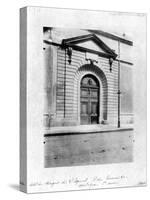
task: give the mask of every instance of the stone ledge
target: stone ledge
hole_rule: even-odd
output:
[[[52,127],[46,130],[45,129],[44,137],[55,136],[71,135],[74,134],[82,134],[99,133],[111,132],[122,131],[130,131],[134,129],[133,126],[134,125],[125,125],[119,128],[115,127],[116,126],[100,125],[81,125],[79,126],[73,126],[57,127]]]

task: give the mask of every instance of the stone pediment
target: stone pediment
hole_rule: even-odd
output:
[[[106,53],[102,48],[93,41],[92,40],[88,40],[90,41],[82,42],[76,45],[78,46],[90,49],[97,51],[99,51],[103,53]]]
[[[74,47],[74,48],[88,52],[90,52],[102,55],[107,57],[111,57],[116,58],[117,56],[113,50],[109,47],[98,37],[94,34],[87,34],[89,35],[84,35],[77,37],[70,38],[62,40],[62,45],[67,46]]]

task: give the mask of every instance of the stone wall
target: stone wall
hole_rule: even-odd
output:
[[[80,124],[80,107],[79,88],[80,80],[82,76],[88,73],[91,73],[98,77],[100,82],[101,87],[100,106],[100,118],[99,123],[107,122],[112,123],[116,123],[117,113],[118,100],[117,96],[118,82],[118,69],[117,62],[114,62],[112,68],[114,69],[110,73],[109,66],[109,62],[107,58],[98,57],[98,63],[94,64],[93,66],[89,64],[86,60],[86,53],[73,50],[72,59],[71,65],[68,62],[68,57],[64,49],[58,48],[57,51],[57,74],[56,97],[56,114],[55,125],[75,125]]]

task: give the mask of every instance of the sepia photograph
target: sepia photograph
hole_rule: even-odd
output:
[[[134,132],[134,116],[133,93],[133,71],[134,65],[132,55],[134,41],[128,33],[118,32],[107,32],[103,30],[85,29],[75,29],[51,27],[43,27],[43,41],[44,77],[44,111],[43,115],[44,119],[44,167],[48,168],[52,167],[71,166],[120,163],[133,162]]]

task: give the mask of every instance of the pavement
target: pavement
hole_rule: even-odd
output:
[[[106,164],[121,163],[132,162],[134,158],[133,157],[133,148],[135,140],[134,135],[133,127],[124,127],[119,128],[114,127],[88,126],[84,126],[83,128],[79,127],[70,127],[66,129],[66,126],[64,129],[57,127],[48,131],[44,138],[44,158],[45,162],[44,167],[48,168],[51,167],[74,166],[100,164]]]

